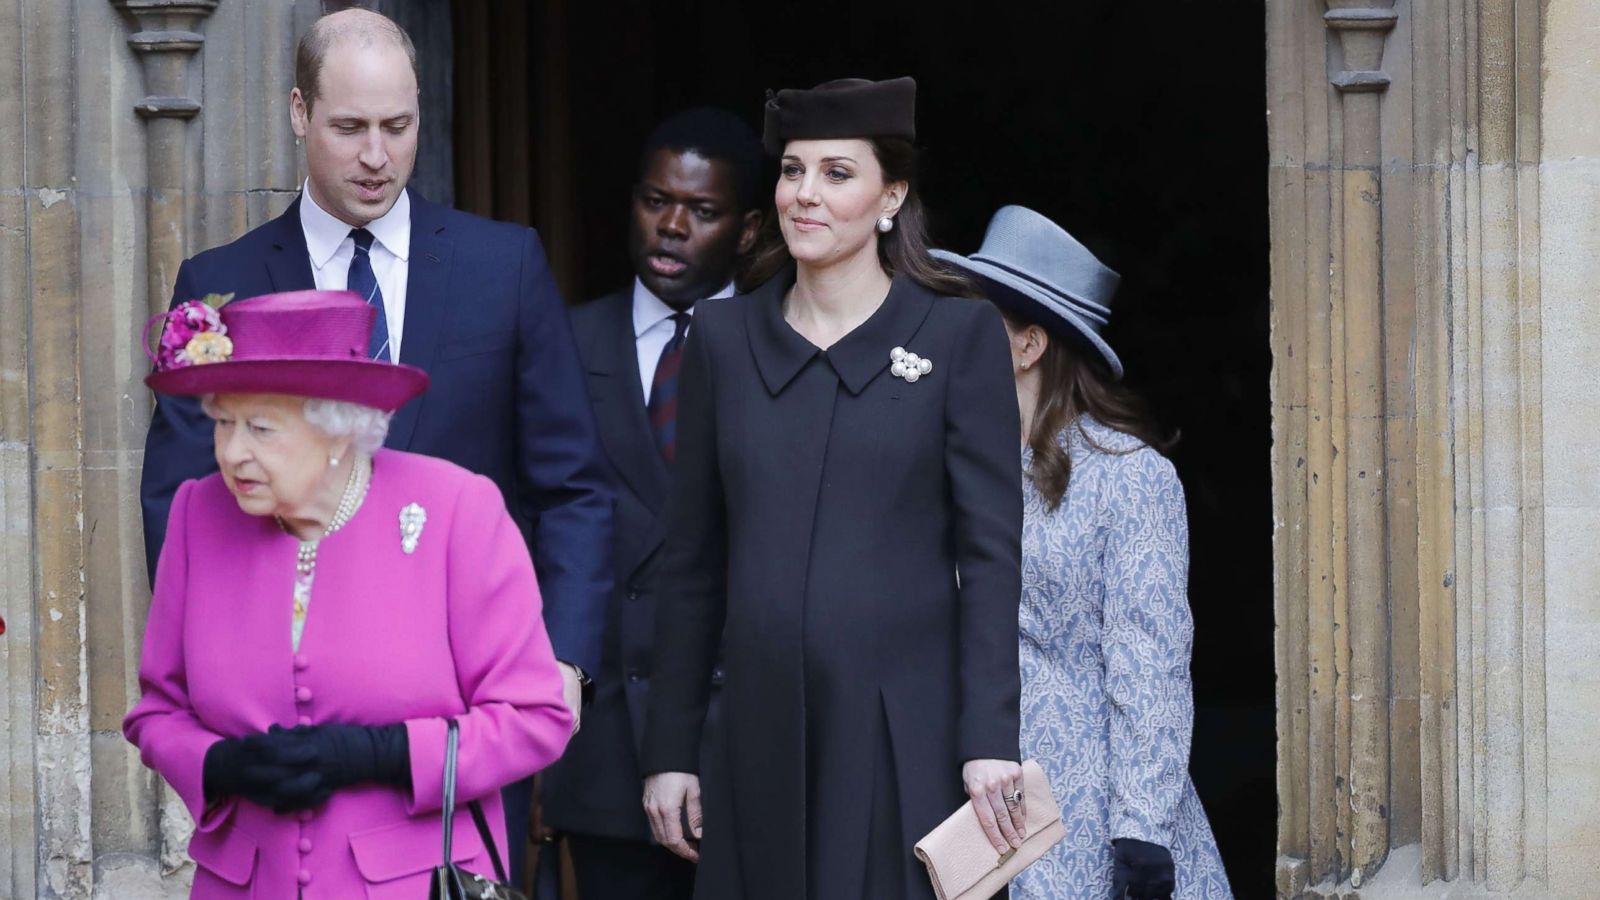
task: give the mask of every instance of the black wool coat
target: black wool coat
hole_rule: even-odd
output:
[[[881,885],[902,884],[907,897],[932,897],[925,872],[912,855],[913,844],[966,800],[959,771],[967,759],[1018,759],[1019,683],[1017,641],[1022,510],[1018,412],[1006,335],[998,312],[986,302],[940,296],[901,276],[873,316],[824,352],[805,339],[783,319],[783,298],[794,277],[792,270],[747,296],[700,305],[681,369],[677,469],[668,513],[643,771],[697,771],[711,671],[725,630],[719,770],[702,773],[707,805],[697,898],[857,898]],[[890,373],[891,351],[898,346],[933,362],[932,372],[911,383]]]

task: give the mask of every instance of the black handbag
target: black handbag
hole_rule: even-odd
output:
[[[443,789],[443,864],[434,871],[430,900],[529,900],[509,883],[498,851],[481,805],[476,801],[469,802],[468,807],[494,868],[495,881],[454,865],[452,852],[459,731],[458,723],[453,719],[448,722]]]

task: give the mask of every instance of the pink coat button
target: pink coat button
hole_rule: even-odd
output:
[[[293,666],[296,671],[305,671],[309,666],[309,660],[302,654],[295,654],[293,658]]]
[[[310,852],[312,848],[312,842],[307,838],[301,838],[298,842],[297,848],[301,854],[306,854]]]
[[[310,688],[302,686],[297,689],[296,694],[297,701],[301,703],[306,703],[310,701],[313,695]]]
[[[311,880],[311,874],[308,870],[300,869],[297,875],[297,880],[299,884],[303,886],[309,884]]]
[[[298,725],[307,726],[312,725],[312,719],[308,716],[300,716],[297,720]]]

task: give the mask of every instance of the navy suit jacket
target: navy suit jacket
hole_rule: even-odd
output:
[[[651,840],[651,832],[641,804],[642,781],[637,760],[642,745],[654,646],[659,551],[665,538],[663,513],[672,474],[655,446],[639,374],[631,287],[571,309],[580,358],[588,374],[590,399],[617,492],[614,573],[616,583],[594,701],[584,714],[583,725],[563,757],[544,774],[544,821],[557,829],[591,835],[641,841]],[[712,672],[713,705],[707,719],[709,729],[716,729],[715,698],[724,679],[719,667]]]
[[[613,498],[565,306],[558,295],[538,235],[530,228],[488,220],[427,202],[413,192],[406,312],[400,362],[426,369],[432,380],[429,390],[394,414],[386,446],[443,458],[493,479],[529,542],[543,600],[545,624],[558,658],[596,674],[610,593]],[[230,243],[184,261],[177,276],[173,304],[219,292],[240,298],[315,287],[296,200],[282,215]],[[173,496],[181,482],[215,472],[211,425],[194,399],[158,396],[146,444],[141,490],[148,567],[153,578]]]

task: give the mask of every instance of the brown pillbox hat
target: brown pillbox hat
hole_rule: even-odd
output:
[[[765,106],[763,141],[768,154],[779,156],[788,140],[891,137],[914,141],[916,81],[908,76],[877,82],[856,78],[831,80],[808,90],[786,89],[769,93]]]

